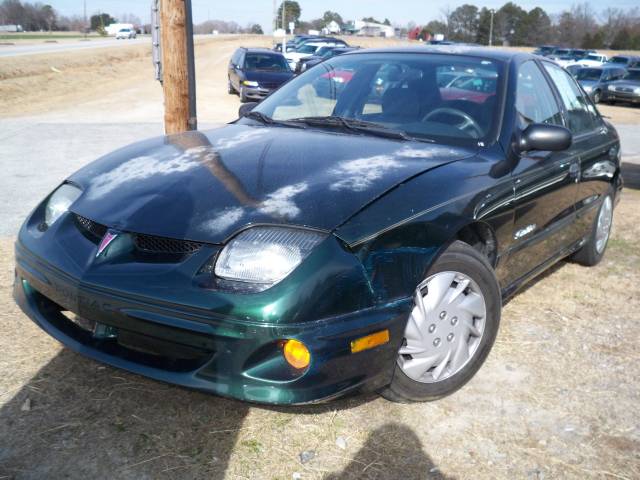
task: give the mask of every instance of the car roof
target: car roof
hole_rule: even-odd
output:
[[[241,47],[239,48],[244,50],[248,53],[268,53],[274,55],[282,55],[281,53],[267,48],[255,47]]]
[[[391,47],[383,48],[359,49],[346,53],[346,55],[357,55],[377,53],[401,53],[440,54],[457,55],[495,60],[500,61],[508,62],[515,59],[540,59],[540,57],[535,55],[523,52],[498,49],[494,48],[459,45],[429,45],[425,46]]]

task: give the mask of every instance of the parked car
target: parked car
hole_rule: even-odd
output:
[[[135,39],[137,35],[135,30],[128,28],[121,28],[116,34],[116,40],[123,39]]]
[[[574,77],[578,80],[578,82],[589,95],[595,103],[599,103],[602,98],[603,92],[607,90],[607,86],[612,82],[620,79],[625,75],[626,71],[624,68],[606,68],[586,67],[579,70]]]
[[[326,42],[309,42],[304,44],[298,48],[294,51],[289,51],[285,54],[285,58],[286,58],[292,71],[296,71],[298,62],[305,58],[310,57],[313,55],[323,47],[338,46],[338,44],[331,42]]]
[[[584,68],[582,65],[575,63],[565,66],[564,68],[567,71],[573,76],[576,77],[579,71]]]
[[[358,47],[344,47],[329,46],[325,47],[321,47],[314,55],[302,59],[297,63],[296,72],[298,74],[305,71],[310,68],[327,60],[336,56],[358,49]]]
[[[555,53],[550,56],[550,58],[554,59],[559,66],[565,67],[578,61],[586,57],[586,56],[593,51],[588,50],[578,49],[569,49],[568,53],[560,55]]]
[[[627,70],[625,74],[620,80],[614,81],[608,84],[607,88],[603,93],[602,101],[611,104],[618,102],[629,102],[635,104],[640,103],[640,68],[633,68]]]
[[[351,392],[378,391],[391,400],[430,401],[454,392],[474,376],[489,354],[498,331],[503,301],[559,260],[569,256],[585,265],[596,265],[604,255],[621,186],[619,138],[613,126],[601,117],[568,72],[540,56],[496,49],[423,47],[363,50],[337,56],[291,80],[259,104],[242,105],[242,117],[228,126],[147,140],[116,151],[72,174],[37,206],[21,228],[15,247],[14,298],[26,314],[48,333],[74,351],[111,365],[164,381],[253,402],[292,404],[329,400]],[[483,97],[443,99],[437,76],[453,70],[478,73]],[[315,86],[330,72],[352,72],[341,77],[347,86],[329,98],[315,95]],[[377,77],[394,82],[377,104]],[[401,84],[398,76],[382,75],[381,71],[402,71]]]
[[[533,52],[534,55],[547,56],[553,53],[554,50],[558,48],[557,46],[551,45],[541,45],[536,48]]]
[[[246,102],[252,100],[260,100],[266,97],[288,80],[294,76],[285,58],[282,54],[267,49],[251,48],[240,48],[233,54],[228,67],[228,94],[239,94],[241,102]]]
[[[323,43],[329,45],[346,47],[349,45],[345,41],[337,38],[331,37],[314,37],[308,38],[302,40],[297,43],[292,47],[288,47],[287,52],[293,52],[297,51],[301,48],[310,43]]]
[[[576,61],[576,64],[586,67],[598,67],[602,65],[608,61],[608,57],[603,54],[594,53],[590,53],[583,58]]]
[[[613,66],[627,68],[631,68],[640,67],[640,57],[628,55],[617,55],[612,57],[606,62],[605,66]]]

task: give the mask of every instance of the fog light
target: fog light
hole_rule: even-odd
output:
[[[384,330],[356,339],[351,342],[351,352],[355,353],[376,347],[385,343],[389,342],[390,337],[389,330]]]
[[[309,351],[303,343],[294,339],[285,341],[283,352],[285,358],[288,363],[295,368],[300,369],[306,368],[310,363],[311,356]]]

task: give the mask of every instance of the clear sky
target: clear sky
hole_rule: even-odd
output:
[[[440,18],[442,9],[449,8],[453,9],[464,3],[473,3],[480,7],[499,8],[508,0],[473,1],[469,0],[452,1],[448,0],[298,0],[302,10],[302,19],[307,20],[319,17],[326,10],[338,11],[345,20],[359,19],[367,15],[382,19],[389,18],[392,22],[404,25],[410,21],[421,25],[431,20]],[[260,23],[266,30],[270,30],[274,0],[192,0],[194,20],[197,24],[208,19],[233,20],[243,26],[249,23]],[[88,16],[101,10],[116,17],[121,14],[132,13],[138,16],[145,22],[149,20],[151,0],[86,0]],[[539,5],[551,14],[570,8],[577,0],[513,0],[527,11]],[[83,0],[40,0],[50,4],[63,15],[81,15],[83,11]],[[609,6],[620,8],[629,8],[640,5],[640,0],[602,0],[590,3],[596,12]]]

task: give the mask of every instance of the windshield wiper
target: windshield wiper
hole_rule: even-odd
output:
[[[337,127],[356,132],[369,134],[386,138],[405,140],[412,140],[423,141],[410,136],[402,131],[393,129],[377,123],[347,118],[339,116],[312,116],[290,119],[289,122],[297,122],[304,123],[311,126],[320,126]]]
[[[300,124],[289,121],[285,121],[277,120],[261,112],[257,111],[250,111],[245,114],[244,117],[259,121],[265,125],[269,125],[284,126],[292,128],[300,128],[304,129],[306,127]]]

